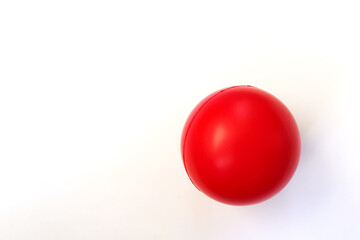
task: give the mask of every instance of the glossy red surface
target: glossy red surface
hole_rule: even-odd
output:
[[[201,101],[191,113],[186,122],[182,134],[181,145],[182,157],[186,171],[191,181],[199,190],[215,200],[228,204],[237,205],[244,205],[258,203],[271,197],[281,190],[289,181],[293,175],[298,164],[300,152],[300,137],[297,125],[292,115],[285,105],[272,95],[255,87],[247,86],[236,86],[217,91]]]

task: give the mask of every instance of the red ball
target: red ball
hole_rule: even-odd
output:
[[[216,91],[201,101],[191,113],[187,120],[182,133],[181,148],[183,161],[187,174],[194,185],[202,192],[214,199],[223,203],[234,205],[244,205],[257,203],[266,200],[280,191],[289,182],[295,171],[298,164],[300,153],[300,137],[298,128],[295,120],[291,113],[284,104],[272,95],[260,89],[250,86],[236,86]]]

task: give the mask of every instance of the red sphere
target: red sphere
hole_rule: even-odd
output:
[[[300,135],[295,119],[285,105],[271,94],[257,88],[249,86],[236,86],[216,91],[201,101],[191,113],[187,120],[182,133],[181,147],[183,162],[187,173],[191,181],[199,190],[215,200],[232,205],[244,205],[257,203],[266,200],[280,191],[289,182],[295,171],[298,164],[300,153]]]

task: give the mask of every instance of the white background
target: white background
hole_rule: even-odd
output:
[[[359,6],[353,1],[124,1],[5,1],[0,1],[0,239],[28,240],[39,239],[301,239],[360,239],[360,216],[359,95],[360,63]],[[271,92],[285,103],[293,113],[300,127],[302,139],[302,154],[298,169],[288,186],[274,198],[257,205],[238,207],[221,204],[206,197],[191,184],[184,170],[180,154],[180,138],[183,125],[192,108],[205,96],[218,89],[240,84],[250,84]]]

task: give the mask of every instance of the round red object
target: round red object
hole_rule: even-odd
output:
[[[187,173],[191,181],[199,190],[215,200],[232,205],[244,205],[257,203],[266,200],[280,191],[289,181],[293,175],[298,164],[300,153],[300,137],[298,128],[295,120],[291,113],[284,104],[272,95],[260,89],[250,86],[236,86],[216,91],[201,101],[191,113],[186,122],[182,134],[181,147],[183,162]]]

